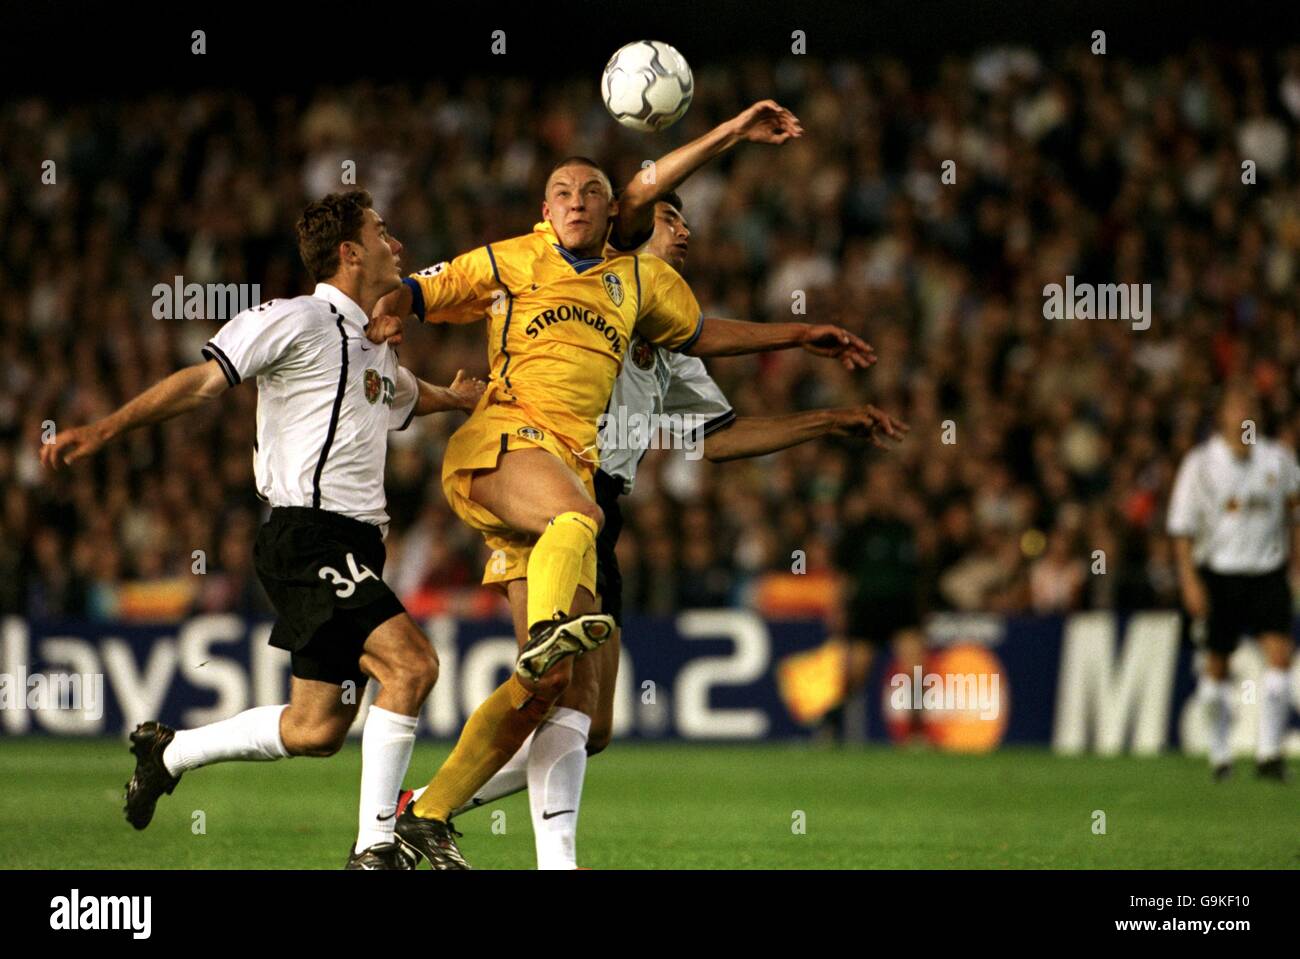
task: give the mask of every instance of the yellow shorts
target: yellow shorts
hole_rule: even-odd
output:
[[[487,563],[482,583],[504,590],[506,582],[526,577],[528,559],[538,537],[514,530],[488,510],[470,499],[470,488],[474,472],[495,468],[501,455],[510,450],[534,447],[544,449],[558,458],[580,478],[590,497],[595,501],[594,472],[597,465],[578,458],[567,445],[548,431],[531,424],[523,411],[506,405],[493,403],[478,408],[450,439],[444,456],[442,478],[443,490],[452,509],[467,524],[482,533],[492,554]],[[593,547],[584,559],[579,584],[596,595],[596,552]]]

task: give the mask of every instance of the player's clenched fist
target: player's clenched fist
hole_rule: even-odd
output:
[[[870,439],[875,446],[882,449],[887,447],[885,439],[901,442],[910,428],[907,424],[871,405],[868,404],[839,411],[839,421],[833,431],[836,435],[864,437]]]
[[[808,325],[804,332],[800,345],[806,350],[815,355],[840,359],[846,370],[865,369],[876,363],[876,356],[872,347],[859,337],[837,326],[821,324]]]
[[[395,315],[381,315],[372,318],[368,324],[365,331],[368,339],[377,344],[388,343],[394,345],[399,344],[402,340],[402,319]]]
[[[58,431],[52,443],[43,444],[40,453],[41,462],[46,468],[57,470],[66,465],[70,465],[81,458],[92,455],[103,446],[107,438],[102,431],[92,425]]]

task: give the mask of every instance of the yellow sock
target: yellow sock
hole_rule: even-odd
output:
[[[595,522],[583,514],[570,511],[554,517],[533,548],[527,565],[527,621],[530,628],[538,622],[551,620],[557,612],[567,616],[580,579],[583,560],[589,549],[594,549],[597,531]]]
[[[518,750],[527,737],[543,720],[553,704],[533,695],[513,674],[478,707],[468,720],[454,749],[415,804],[414,811],[417,816],[446,821],[452,810],[466,803]]]

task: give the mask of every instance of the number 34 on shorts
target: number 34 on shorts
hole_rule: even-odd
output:
[[[368,579],[380,579],[369,567],[363,564],[358,564],[353,553],[349,551],[346,555],[347,572],[350,576],[342,574],[332,566],[322,566],[318,572],[319,578],[326,580],[335,587],[335,595],[339,598],[347,598],[353,595],[358,584]]]

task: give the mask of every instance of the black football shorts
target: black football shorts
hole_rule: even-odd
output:
[[[858,597],[850,602],[848,627],[850,639],[863,641],[874,646],[887,646],[897,633],[904,630],[920,628],[922,618],[918,602],[912,593],[866,599]]]
[[[293,676],[340,685],[351,679],[360,691],[367,681],[358,664],[366,638],[378,626],[405,609],[382,578],[386,554],[379,527],[335,513],[306,507],[281,507],[272,509],[269,521],[261,527],[254,546],[254,567],[278,615],[269,644],[291,652]]]
[[[1264,633],[1291,635],[1291,595],[1285,565],[1269,573],[1252,575],[1216,573],[1204,567],[1199,571],[1208,595],[1209,607],[1206,642],[1209,650],[1227,655],[1233,652],[1242,636],[1254,637]]]

